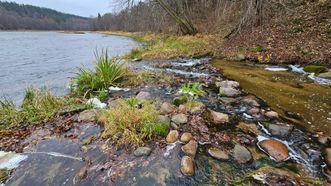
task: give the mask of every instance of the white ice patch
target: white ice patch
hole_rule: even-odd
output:
[[[63,154],[56,152],[26,152],[29,154],[43,154],[51,156],[56,157],[66,158],[80,161],[83,161],[82,158],[72,156]]]
[[[327,85],[331,85],[331,80],[322,78],[320,77],[315,76],[315,75],[316,74],[312,73],[308,75],[308,78],[314,81],[319,84]]]
[[[113,91],[122,91],[122,90],[127,92],[127,91],[131,90],[129,88],[125,88],[115,87],[112,86],[108,88],[110,89],[108,90]]]
[[[23,155],[12,152],[8,152],[0,151],[0,169],[7,169],[9,170],[14,169],[18,167],[22,161],[26,160],[28,157],[27,155]]]
[[[288,69],[284,67],[280,67],[274,66],[276,67],[266,67],[265,70],[276,72],[279,71],[288,71]]]
[[[99,99],[95,98],[92,98],[88,100],[86,104],[91,105],[95,108],[99,108],[102,109],[107,107],[107,104],[101,102]]]
[[[303,69],[303,67],[301,67],[298,65],[289,65],[289,68],[291,68],[291,71],[295,73],[303,74],[307,74],[306,73]]]
[[[168,146],[166,148],[166,152],[164,153],[164,157],[165,157],[169,156],[172,150],[177,146],[177,142],[173,142],[175,143],[168,144]]]
[[[262,131],[268,135],[271,135],[269,131],[259,122],[258,123],[258,124],[261,128]]]
[[[252,116],[245,113],[243,113],[243,116],[248,119],[253,119],[253,117]]]

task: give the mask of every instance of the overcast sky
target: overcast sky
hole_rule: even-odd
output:
[[[62,12],[88,17],[92,16],[96,17],[98,13],[105,14],[103,13],[111,12],[115,8],[119,8],[119,7],[115,5],[116,0],[6,0],[8,1],[12,1],[16,2],[20,4],[27,4],[39,6],[54,9]]]

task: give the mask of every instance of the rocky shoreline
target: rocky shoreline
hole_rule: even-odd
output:
[[[104,109],[81,110],[77,109],[69,112],[64,112],[57,121],[47,123],[40,127],[22,126],[14,129],[10,132],[0,134],[0,150],[8,152],[12,151],[29,157],[10,173],[6,185],[42,185],[46,184],[55,185],[63,184],[74,185],[149,185],[195,185],[199,184],[214,185],[220,184],[241,185],[257,184],[262,185],[324,185],[327,181],[331,181],[329,174],[331,167],[331,154],[329,138],[321,133],[315,134],[302,130],[291,123],[285,121],[262,100],[251,94],[242,91],[238,82],[229,80],[210,64],[210,58],[191,60],[172,60],[156,63],[145,61],[133,63],[133,68],[138,71],[149,70],[158,73],[165,73],[170,77],[170,81],[157,80],[154,84],[146,84],[126,89],[111,89],[108,95],[107,110],[111,110],[122,100],[133,97],[140,101],[148,101],[156,105],[159,113],[157,117],[159,121],[167,123],[170,129],[168,134],[163,137],[159,136],[152,139],[139,146],[116,146],[117,135],[106,138],[102,138],[103,126],[97,121],[97,115]],[[198,94],[183,90],[182,86],[191,83],[199,83],[204,93]]]

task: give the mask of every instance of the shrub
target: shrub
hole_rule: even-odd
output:
[[[135,106],[137,102],[132,98],[121,102],[112,109],[104,112],[99,115],[98,121],[103,124],[105,129],[103,133],[103,137],[113,137],[117,144],[122,145],[126,145],[133,144],[135,145],[142,144],[144,139],[150,139],[156,135],[165,135],[168,131],[168,126],[165,124],[157,123],[156,121],[158,113],[154,104],[146,102],[141,103],[140,107]]]
[[[74,78],[71,83],[75,93],[87,95],[88,93],[92,93],[99,90],[106,89],[111,85],[119,81],[124,75],[126,71],[123,64],[122,64],[114,58],[110,58],[108,54],[107,50],[102,52],[100,56],[96,51],[95,58],[96,56],[95,70],[91,70],[83,68],[78,68],[78,76]]]

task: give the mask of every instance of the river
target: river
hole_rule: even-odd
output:
[[[118,56],[126,54],[132,49],[138,47],[138,44],[131,39],[126,37],[105,35],[94,33],[76,34],[53,32],[0,32],[0,64],[1,68],[0,75],[0,96],[10,98],[17,102],[21,102],[25,89],[30,85],[38,87],[47,86],[57,95],[65,95],[68,91],[67,87],[70,77],[73,77],[77,67],[82,66],[90,67],[93,65],[94,53],[96,50],[107,49],[111,56]]]

